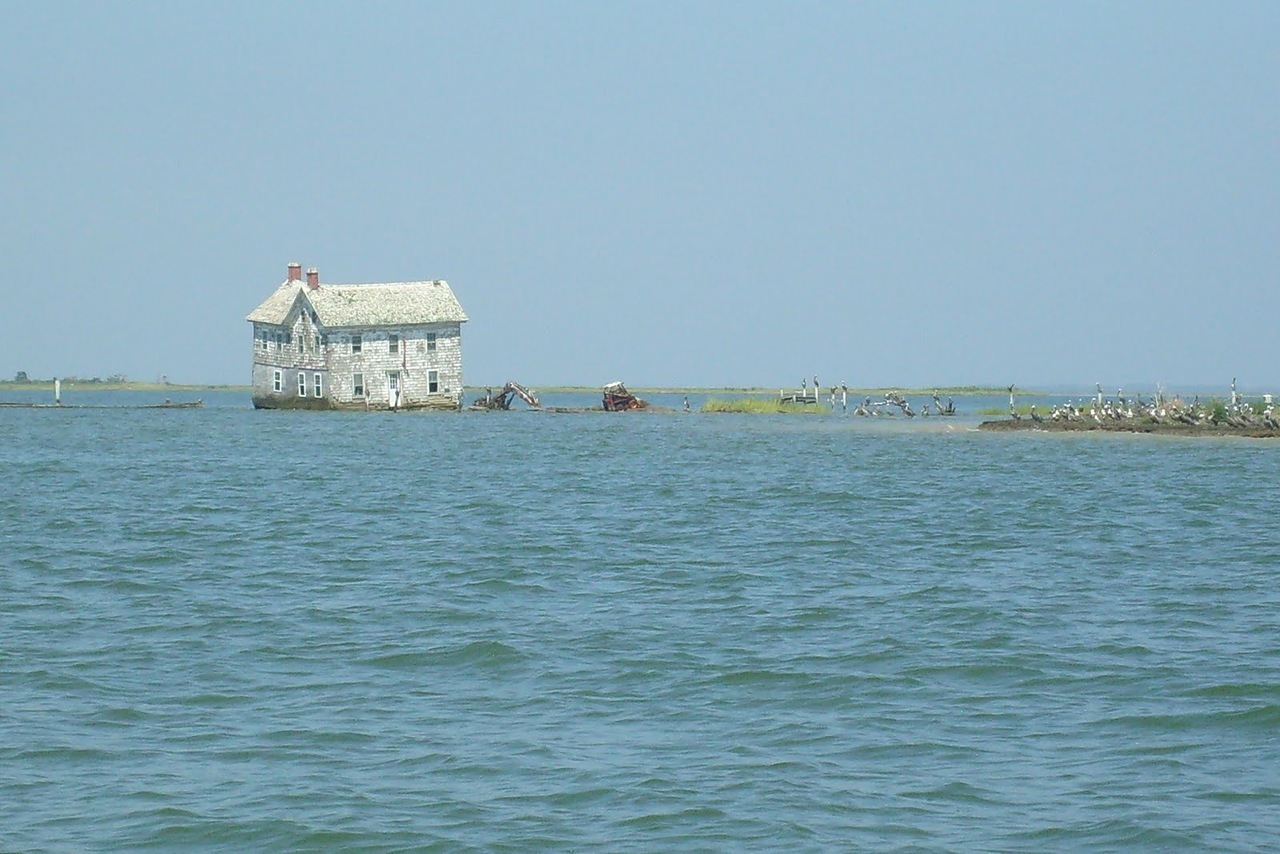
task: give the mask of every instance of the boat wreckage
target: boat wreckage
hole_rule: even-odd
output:
[[[604,411],[628,411],[648,408],[648,402],[635,396],[629,392],[621,381],[615,381],[604,386],[602,403]]]
[[[541,409],[540,400],[527,388],[514,380],[510,380],[495,394],[492,390],[487,388],[485,394],[474,399],[471,405],[471,409],[488,410],[509,410],[514,399],[518,398],[526,403],[530,408]]]
[[[582,413],[606,411],[614,412],[651,409],[649,403],[628,391],[622,382],[611,382],[603,387],[602,407],[567,407],[553,406],[543,407],[537,395],[528,388],[511,379],[496,392],[491,388],[486,388],[484,394],[475,397],[468,408],[474,411],[503,411],[510,410],[514,401],[519,398],[531,409],[552,413]],[[659,407],[654,411],[667,411]]]

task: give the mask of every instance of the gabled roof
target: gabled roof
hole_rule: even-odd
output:
[[[279,325],[284,323],[293,307],[302,289],[299,282],[295,280],[283,283],[262,303],[246,317],[246,321]]]
[[[245,319],[251,322],[279,325],[285,322],[299,298],[310,305],[321,325],[328,328],[415,325],[448,322],[466,322],[468,318],[448,284],[442,280],[413,282],[346,285],[321,284],[317,290],[310,289],[306,282],[286,281]]]

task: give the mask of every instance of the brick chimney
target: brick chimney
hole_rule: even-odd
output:
[[[288,282],[301,281],[301,267],[300,263],[295,262],[288,264]]]
[[[318,276],[318,270],[315,268],[310,268],[307,272],[307,284],[309,289],[313,291],[318,290],[320,286]]]

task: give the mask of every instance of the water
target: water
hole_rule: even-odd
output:
[[[1258,440],[975,433],[976,418],[894,421],[827,416],[475,413],[433,415],[252,412],[242,395],[206,395],[206,410],[0,410],[0,850],[680,850],[1109,849],[1264,850],[1280,833],[1280,607],[1274,488],[1280,474],[1280,444]]]

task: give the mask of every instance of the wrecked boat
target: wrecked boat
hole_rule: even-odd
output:
[[[629,392],[621,381],[616,381],[603,386],[603,410],[608,411],[627,411],[647,408],[648,403]]]
[[[486,389],[486,393],[474,399],[471,405],[471,409],[490,410],[509,410],[514,399],[518,398],[522,400],[530,407],[536,409],[540,409],[540,401],[530,390],[514,380],[509,380],[496,394],[490,389]]]

